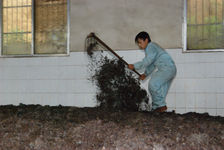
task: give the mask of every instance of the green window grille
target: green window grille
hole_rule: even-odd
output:
[[[187,0],[187,50],[191,50],[214,49],[224,49],[224,0]]]
[[[68,0],[2,0],[2,42],[2,55],[34,55],[57,54],[67,54],[68,52]]]

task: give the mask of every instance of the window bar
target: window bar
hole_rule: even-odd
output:
[[[46,26],[43,27],[43,31],[45,32],[43,32],[45,36],[48,36],[50,34],[51,30],[50,29],[48,30],[47,31],[45,27],[49,27],[50,26],[50,22],[49,24],[51,17],[49,12],[50,8],[49,9],[50,5],[45,6],[47,7],[47,9],[46,13],[47,17],[45,18],[47,18],[46,22]],[[46,7],[43,6],[39,6],[43,9]],[[46,38],[47,41],[50,39]]]
[[[7,8],[7,18],[6,16],[7,20],[7,25],[6,23],[7,28],[7,32],[9,32],[9,15],[8,17],[9,13],[8,11],[10,10]],[[7,36],[7,40],[5,42],[7,45],[8,41],[8,34]],[[5,49],[6,47],[5,51],[7,52],[7,48],[8,48],[6,45]],[[7,1],[7,7],[8,5],[8,0]]]
[[[192,1],[190,0],[186,0],[187,2],[186,3],[188,4],[185,4],[189,6],[188,10],[189,9],[188,11],[190,12],[188,14],[190,15],[186,18],[190,21],[188,22],[187,23],[187,35],[186,35],[188,40],[190,40],[187,42],[187,49],[190,49],[190,46],[188,47],[189,44],[188,43],[191,43],[192,39],[193,38],[188,38],[191,37],[192,28],[191,27],[192,19],[191,15],[192,17],[192,9],[191,5]]]
[[[209,8],[209,24],[211,24],[211,3],[210,0],[208,0]],[[209,42],[211,42],[210,38],[211,40],[211,25],[210,25],[208,29],[209,31],[209,37],[208,35],[209,39],[208,37]],[[209,48],[211,48],[210,45],[209,43]]]
[[[23,8],[25,7],[21,7],[21,25],[20,29],[21,27],[21,32],[25,32],[23,30]],[[21,5],[24,6],[24,1],[22,0],[21,4],[22,3]],[[23,40],[23,39],[22,38],[22,40]],[[24,44],[24,43],[23,42],[23,44]]]
[[[195,21],[196,29],[194,35],[195,37],[193,38],[197,39],[193,41],[195,42],[196,40],[196,46],[197,48],[199,43],[198,36],[198,24],[197,20],[198,14],[197,10],[198,4],[197,2],[199,1],[197,0],[195,2]]]
[[[2,20],[3,16],[3,0],[0,0],[0,35],[1,33],[0,38],[1,38],[0,43],[1,48],[0,49],[0,56],[2,56],[2,49],[3,45],[2,47],[3,39],[2,41],[3,37],[2,39],[3,35],[3,32],[2,34],[3,28],[3,20],[2,22],[3,18]]]
[[[189,40],[189,41],[190,44],[192,40],[191,39],[193,38],[189,38],[187,37],[191,37],[191,34],[192,30],[190,26],[192,21],[191,14],[191,2],[193,1],[189,0],[190,1],[186,0],[186,5],[189,5],[189,17],[187,15],[187,19],[188,17],[189,19],[189,23],[187,21],[186,32],[187,30],[186,35],[186,39],[188,38]],[[186,40],[186,46],[188,41]],[[185,47],[188,48],[187,46]],[[187,25],[189,24],[189,26]],[[187,34],[189,33],[189,35]],[[189,32],[188,31],[189,29]]]
[[[204,39],[204,25],[205,27],[204,22],[204,0],[202,0],[202,39]],[[204,43],[204,42],[203,41],[203,43]]]
[[[218,47],[217,42],[217,33],[218,29],[217,31],[218,24],[217,19],[217,0],[216,0],[215,7],[216,11],[215,9],[215,22],[216,26],[215,24],[216,30],[215,35],[216,35],[215,39],[216,37],[215,42],[215,47],[217,48]]]
[[[13,32],[13,19],[14,15],[13,12],[14,14],[14,9],[13,8],[9,8],[11,9],[11,15],[12,13],[11,20],[11,28],[10,32]],[[13,5],[13,2],[11,0],[11,5]],[[11,40],[13,37],[13,33],[11,36]],[[7,43],[7,45],[8,45],[8,44]]]
[[[222,47],[224,50],[224,0],[222,0],[222,42],[223,40],[222,45],[223,43]]]
[[[22,6],[6,6],[3,8],[15,8],[26,7],[30,7],[30,5],[24,5]]]
[[[186,0],[182,1],[184,2],[184,7],[183,20],[184,20],[182,28],[182,50],[184,53],[187,49],[186,50],[187,41],[186,36],[187,38],[186,34],[187,36],[187,27],[186,29],[187,23],[187,9],[185,8],[187,8],[186,4],[187,6],[187,1]],[[69,40],[68,38],[67,40]]]
[[[9,32],[9,9],[7,9],[7,32]],[[9,36],[8,38],[9,35],[7,35],[7,39],[5,43],[8,44],[8,40]],[[6,45],[6,49],[5,50],[7,54],[8,47]],[[8,0],[7,1],[7,6],[9,6]]]
[[[67,0],[67,54],[69,54],[70,48],[70,0]]]
[[[19,40],[18,36],[17,32],[18,34],[18,0],[16,0],[16,6],[17,4],[16,11],[16,41],[18,41]],[[12,7],[12,9],[13,9],[13,8]]]
[[[27,7],[27,21],[26,22],[27,26],[26,30],[29,31],[28,28],[29,30],[29,18],[28,11],[29,13],[29,8]],[[26,50],[29,48],[28,37],[29,34],[26,34]],[[27,5],[28,5],[28,0],[26,0]]]
[[[190,0],[190,4],[189,2],[190,6],[190,11],[189,9],[190,13],[190,27],[189,25],[190,29],[189,35],[190,39],[190,43],[192,43],[192,23],[193,21],[192,16],[193,8],[191,6],[193,2],[193,0]],[[189,48],[190,48],[190,47],[189,46]]]
[[[32,32],[31,30],[32,37],[31,46],[31,55],[34,55],[34,37],[35,39],[34,34],[34,22],[35,24],[34,19],[34,6],[35,0],[32,0],[32,7],[31,11],[32,15],[31,20],[32,18],[32,28],[31,26],[32,30],[31,28]]]

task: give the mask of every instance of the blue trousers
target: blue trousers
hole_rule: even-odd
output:
[[[172,81],[176,74],[176,67],[167,67],[169,68],[162,69],[152,73],[151,78],[149,82],[148,89],[152,97],[152,110],[157,109],[155,108],[161,107],[166,105],[165,99]]]

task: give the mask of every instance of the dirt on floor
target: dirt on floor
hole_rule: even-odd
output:
[[[56,106],[55,107],[35,105],[25,105],[21,104],[18,106],[9,105],[5,106],[0,106],[0,149],[3,150],[91,150],[148,150],[161,150],[166,149],[170,150],[177,149],[195,150],[202,149],[206,150],[211,149],[224,149],[224,117],[213,117],[206,114],[189,113],[181,115],[173,112],[159,113],[152,112],[124,111],[108,111],[99,107],[91,108],[83,108]]]

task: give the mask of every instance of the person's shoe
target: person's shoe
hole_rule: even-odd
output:
[[[168,109],[167,108],[166,106],[162,106],[162,107],[157,108],[154,110],[152,111],[155,112],[164,112]]]

